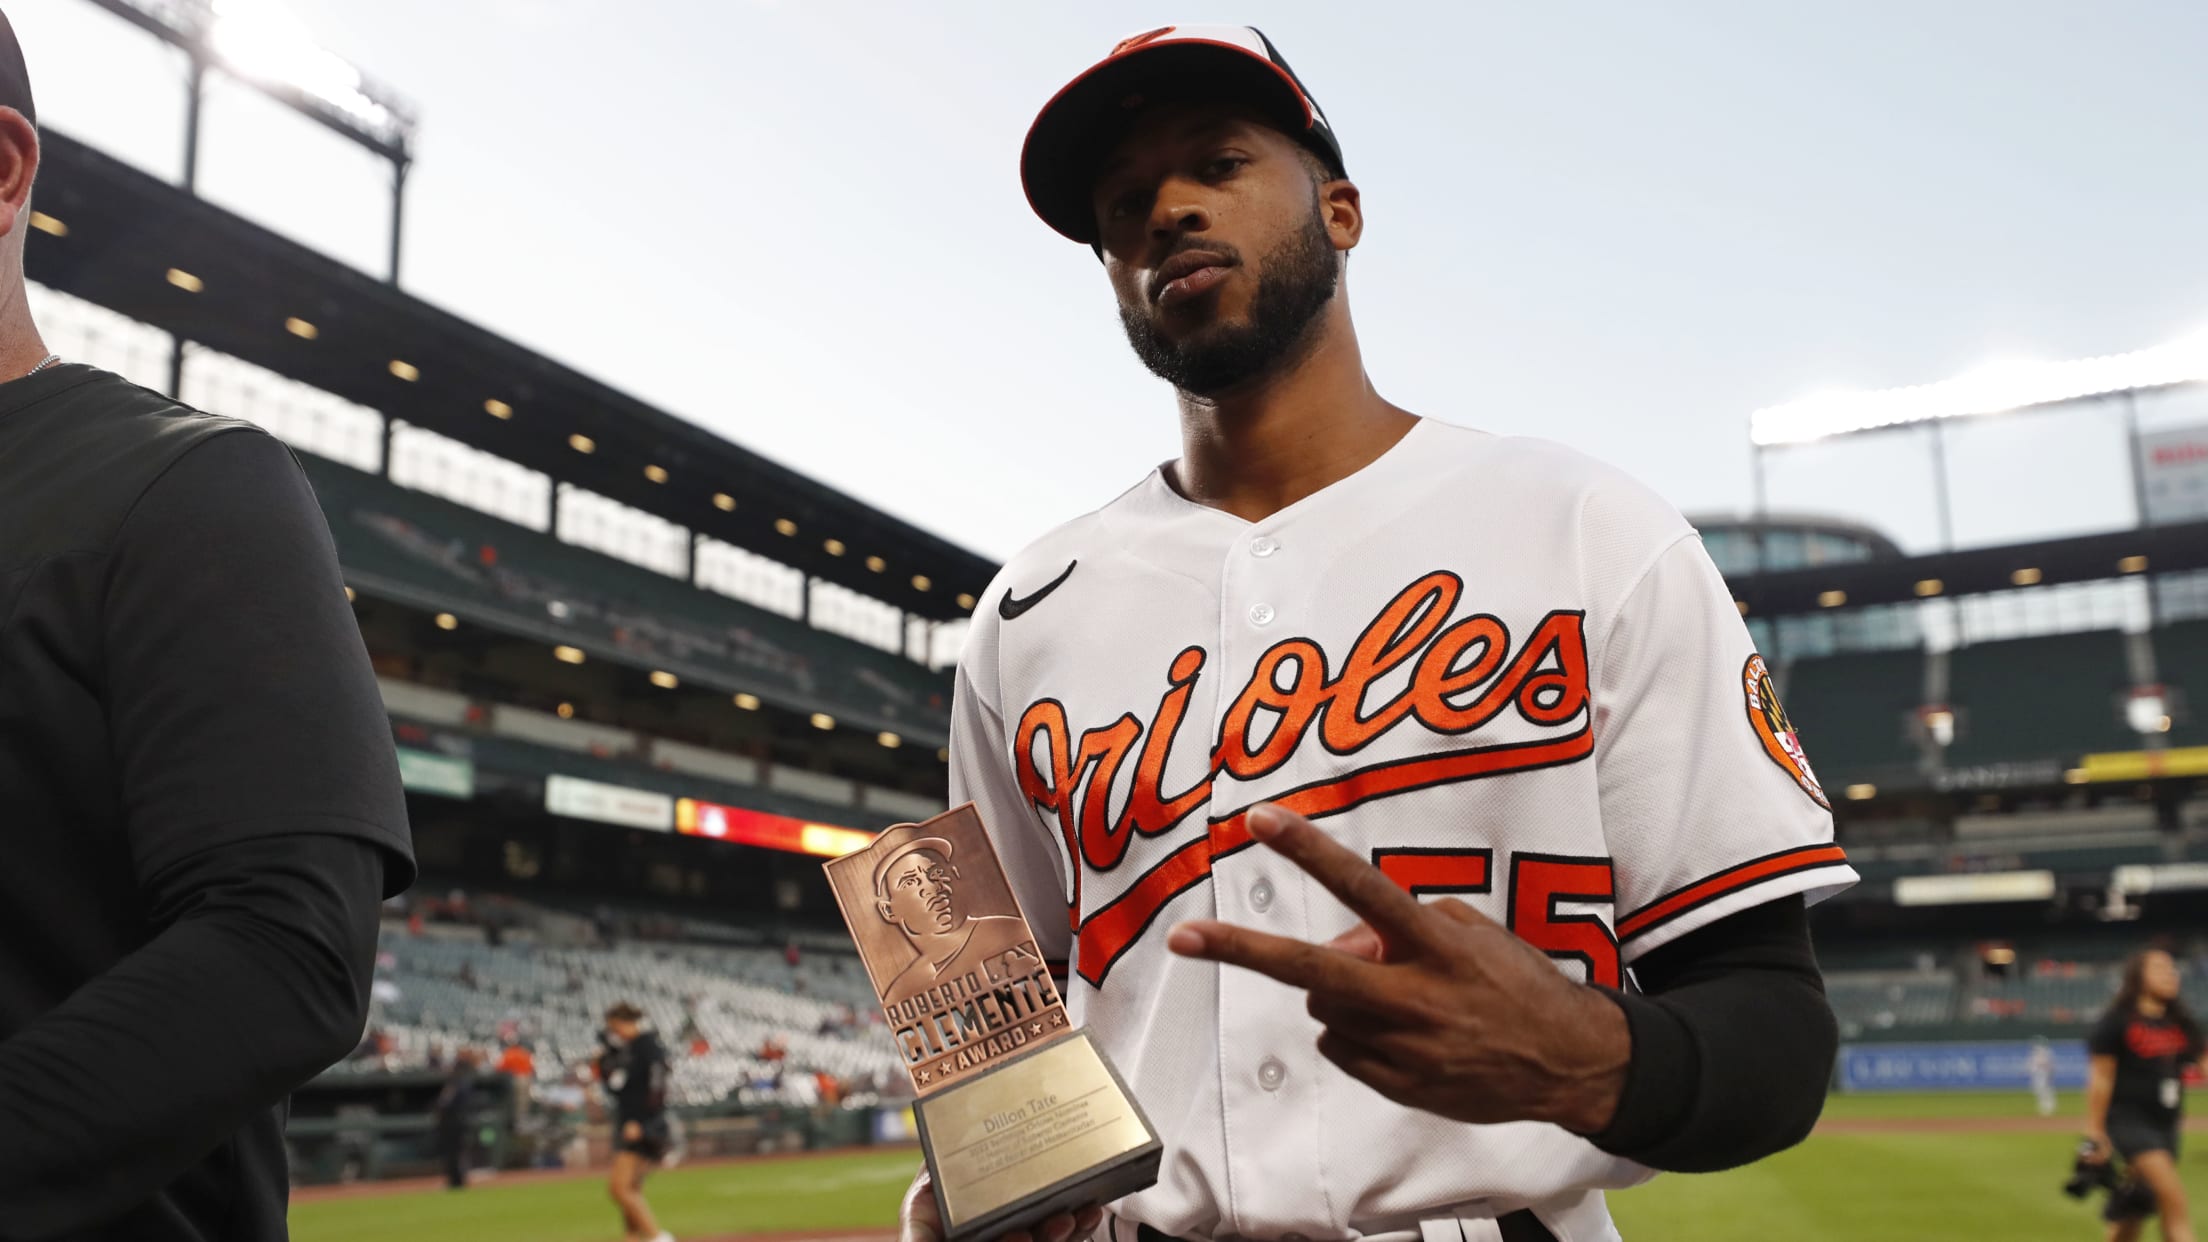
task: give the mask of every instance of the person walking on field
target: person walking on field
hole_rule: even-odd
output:
[[[670,1063],[657,1034],[644,1028],[642,1011],[625,1001],[608,1009],[603,1038],[606,1046],[598,1061],[599,1079],[614,1102],[614,1154],[609,1184],[610,1194],[623,1215],[626,1237],[634,1242],[674,1242],[673,1236],[660,1228],[641,1189],[647,1174],[664,1161],[672,1144],[665,1100]]]
[[[2194,1242],[2187,1196],[2176,1166],[2182,1122],[2183,1075],[2188,1064],[2201,1062],[2205,1049],[2201,1028],[2179,997],[2182,982],[2174,960],[2166,951],[2151,949],[2133,955],[2124,966],[2120,991],[2089,1037],[2090,1068],[2087,1092],[2086,1136],[2103,1160],[2120,1154],[2131,1174],[2152,1193],[2152,1205],[2127,1203],[2122,1196],[2111,1196],[2105,1242],[2131,1242],[2141,1234],[2146,1213],[2160,1211],[2165,1242]]]

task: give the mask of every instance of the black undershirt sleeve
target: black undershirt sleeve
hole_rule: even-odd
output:
[[[1788,896],[1726,917],[1646,954],[1633,966],[1640,993],[1605,991],[1627,1017],[1633,1047],[1627,1080],[1610,1126],[1588,1138],[1604,1150],[1659,1170],[1706,1173],[1748,1163],[1794,1145],[1807,1136],[1821,1112],[1837,1049],[1837,1029],[1814,956],[1803,898]]]
[[[158,935],[0,1045],[0,1238],[37,1239],[77,1233],[140,1204],[293,1089],[355,1048],[365,1024],[385,866],[384,851],[363,840],[321,834],[248,838],[184,856],[152,876],[146,894]]]

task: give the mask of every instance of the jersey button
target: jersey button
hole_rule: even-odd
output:
[[[1268,536],[1259,536],[1251,541],[1250,550],[1253,556],[1260,558],[1266,558],[1275,554],[1280,548],[1278,541]],[[1284,1239],[1283,1242],[1300,1242],[1300,1239],[1294,1240]]]
[[[1249,901],[1253,909],[1261,913],[1268,910],[1274,899],[1274,890],[1267,880],[1259,879],[1249,891]]]
[[[1287,1074],[1286,1068],[1277,1058],[1267,1057],[1261,1063],[1258,1070],[1259,1085],[1268,1092],[1277,1091],[1284,1081]]]
[[[1259,603],[1252,606],[1248,614],[1252,623],[1259,626],[1267,625],[1275,618],[1275,610],[1270,604]]]

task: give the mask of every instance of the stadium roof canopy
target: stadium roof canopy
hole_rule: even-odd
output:
[[[1852,607],[2108,579],[2148,572],[2159,574],[2208,569],[2208,520],[1899,558],[1833,563],[1806,568],[1731,576],[1727,582],[1750,618],[1814,613],[1837,607]]]
[[[578,486],[933,620],[962,619],[961,595],[980,596],[997,567],[985,558],[759,455],[48,129],[36,205],[66,228],[65,236],[33,235],[25,260],[32,280]],[[168,279],[172,268],[199,278],[193,293]],[[311,340],[286,326],[289,319],[311,325]]]
[[[1892,559],[1905,555],[1892,539],[1876,528],[1857,520],[1818,513],[1780,510],[1759,514],[1738,515],[1725,513],[1687,514],[1687,519],[1694,528],[1705,535],[1720,531],[1735,532],[1747,535],[1789,532],[1828,534],[1862,546],[1876,559]]]

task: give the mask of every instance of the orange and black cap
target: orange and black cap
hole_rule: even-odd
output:
[[[1256,107],[1279,128],[1316,153],[1336,176],[1346,176],[1340,145],[1323,112],[1271,42],[1255,27],[1218,25],[1165,26],[1122,40],[1106,57],[1073,79],[1045,105],[1030,127],[1021,156],[1022,180],[1029,202],[1039,217],[1062,236],[1095,247],[1097,240],[1091,196],[1098,163],[1146,105],[1168,100],[1230,100]]]

